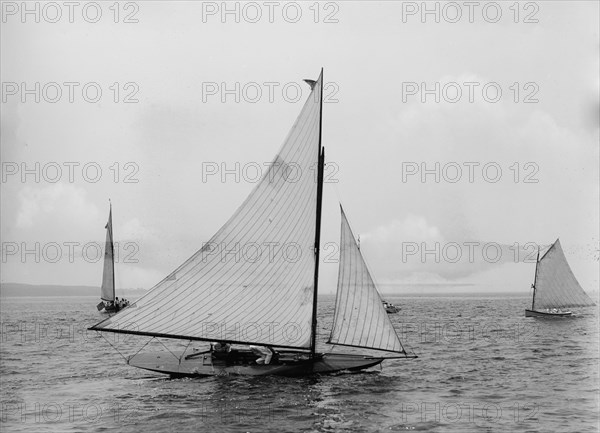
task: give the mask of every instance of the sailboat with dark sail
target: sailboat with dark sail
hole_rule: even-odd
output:
[[[104,256],[103,275],[101,289],[101,302],[97,306],[97,311],[103,311],[107,313],[115,313],[129,305],[129,301],[125,299],[118,300],[115,295],[115,280],[114,257],[113,229],[112,226],[112,205],[111,203],[109,213],[109,218],[105,227],[106,231],[105,249]]]
[[[361,370],[378,364],[388,358],[416,358],[404,350],[365,266],[344,214],[342,213],[342,246],[334,323],[328,343],[372,350],[371,353],[327,353],[317,350],[317,306],[324,158],[324,149],[321,145],[323,76],[322,70],[317,82],[307,79],[311,92],[290,132],[269,168],[244,202],[218,232],[184,263],[128,308],[90,328],[97,331],[123,333],[161,338],[211,342],[209,351],[138,353],[128,358],[128,365],[175,376],[201,376],[227,374],[296,376],[345,370]]]
[[[525,317],[567,317],[573,314],[565,308],[594,306],[595,304],[582,288],[575,277],[566,259],[558,238],[548,249],[541,258],[539,248],[536,263],[536,269],[534,277],[532,307],[525,310]]]

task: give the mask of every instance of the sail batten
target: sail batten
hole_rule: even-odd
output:
[[[581,307],[591,306],[595,305],[591,298],[585,292],[574,275],[566,259],[559,240],[557,240],[539,260],[536,267],[535,290],[532,309],[543,309]]]
[[[314,256],[315,220],[317,193],[316,172],[320,150],[319,137],[321,106],[321,76],[276,156],[251,193],[221,229],[197,252],[129,308],[93,327],[98,330],[118,331],[204,340],[214,340],[244,342],[282,347],[308,348],[310,344],[315,260]]]
[[[341,210],[340,261],[339,265],[335,312],[331,333],[328,343],[339,345],[401,353],[406,353],[385,310],[375,285],[353,235],[343,209]]]

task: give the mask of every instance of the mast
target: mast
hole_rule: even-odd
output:
[[[539,263],[539,259],[540,249],[538,244],[538,249],[536,261],[536,268],[534,277],[533,290],[532,306],[531,309],[534,310],[535,296],[536,287],[537,275],[538,267]]]
[[[109,198],[110,208],[110,244],[111,250],[112,272],[112,292],[113,302],[116,298],[115,278],[114,255],[114,238],[113,234],[112,213],[112,203]]]
[[[322,140],[322,117],[323,95],[323,69],[321,69],[320,84],[319,127],[318,152],[319,152],[317,175],[317,195],[316,220],[315,243],[314,242],[315,254],[314,291],[313,296],[312,324],[311,325],[311,358],[315,358],[317,326],[317,307],[318,285],[318,278],[320,250],[320,240],[321,220],[322,202],[323,182],[324,160],[324,149],[321,144]]]

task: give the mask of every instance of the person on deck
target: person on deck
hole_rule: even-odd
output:
[[[271,361],[273,355],[273,351],[267,347],[250,345],[249,347],[252,352],[259,357],[255,362],[260,365],[268,365]]]
[[[217,342],[213,343],[211,343],[211,349],[217,358],[223,358],[227,356],[231,351],[231,345],[227,343]]]

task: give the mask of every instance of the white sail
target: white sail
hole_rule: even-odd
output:
[[[539,261],[536,270],[536,277],[533,309],[559,308],[572,307],[582,307],[595,305],[579,284],[570,268],[562,249],[558,239],[549,249]]]
[[[343,345],[404,353],[404,349],[384,308],[381,299],[351,230],[343,209],[341,209],[340,261],[339,266],[335,314],[329,343]]]
[[[103,273],[101,289],[101,299],[107,301],[115,301],[114,272],[114,260],[112,224],[112,206],[109,212],[109,218],[105,227],[107,231],[106,234],[104,260]]]
[[[311,326],[314,290],[316,213],[322,80],[321,74],[293,127],[269,168],[246,200],[224,226],[197,252],[138,301],[118,314],[96,325],[92,329],[189,339],[214,340],[283,347],[310,348]],[[206,208],[218,206],[218,203],[207,203]]]

